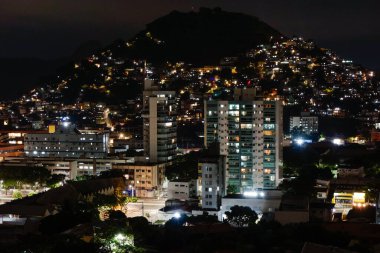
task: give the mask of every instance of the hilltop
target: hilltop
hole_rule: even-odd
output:
[[[148,59],[146,60],[154,62],[171,61],[183,61],[195,64],[205,65],[206,64],[217,64],[222,57],[241,53],[260,44],[267,44],[272,39],[281,37],[280,33],[256,17],[238,13],[226,12],[218,8],[212,9],[202,8],[197,12],[190,12],[186,13],[174,11],[146,25],[146,29],[140,32],[133,38],[127,42],[126,47],[121,47],[118,43],[116,49],[113,45],[109,49],[122,54],[119,56],[127,56]]]
[[[283,98],[287,108],[295,108],[293,114],[305,110],[322,117],[347,118],[360,121],[369,128],[377,117],[379,83],[375,73],[349,60],[344,59],[329,49],[321,48],[311,40],[306,40],[301,37],[286,38],[269,26],[255,18],[244,14],[226,12],[219,9],[202,9],[198,12],[183,13],[175,11],[148,24],[146,28],[128,41],[118,40],[108,46],[71,63],[60,69],[54,77],[41,83],[40,88],[33,90],[23,98],[24,102],[36,101],[48,104],[70,105],[71,110],[78,110],[89,103],[112,105],[127,113],[129,118],[136,118],[141,112],[142,83],[147,74],[163,87],[161,89],[175,90],[183,103],[194,104],[191,113],[202,110],[200,101],[206,96],[224,96],[230,94],[233,87],[258,87],[264,92],[270,93],[274,91]],[[74,111],[67,111],[75,118],[91,118]],[[54,111],[60,115],[65,113]]]

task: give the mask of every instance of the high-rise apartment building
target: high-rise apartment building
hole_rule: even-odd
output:
[[[235,186],[239,192],[243,193],[260,189],[272,189],[276,188],[282,177],[282,154],[283,122],[282,101],[275,97],[267,98],[258,97],[255,89],[235,89],[233,100],[213,100],[205,101],[205,146],[207,147],[214,142],[218,142],[220,148],[219,153],[226,156],[226,186]]]
[[[316,116],[311,116],[309,112],[301,112],[301,116],[296,116],[290,117],[290,131],[291,133],[296,131],[300,133],[303,133],[307,135],[318,133],[318,117]]]
[[[165,162],[173,160],[175,156],[177,145],[177,127],[176,123],[177,109],[177,105],[175,95],[175,91],[160,91],[158,86],[154,85],[154,80],[146,79],[144,83],[143,102],[143,133],[144,151],[146,156],[149,157],[149,162]]]
[[[29,157],[55,157],[86,158],[105,158],[109,150],[109,133],[89,132],[83,133],[76,129],[75,125],[66,122],[56,128],[55,126],[49,126],[49,133],[29,133],[24,136],[24,145],[25,155]]]

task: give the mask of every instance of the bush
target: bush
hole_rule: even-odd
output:
[[[12,197],[16,199],[20,199],[24,197],[23,196],[21,192],[19,191],[14,191],[12,195]]]

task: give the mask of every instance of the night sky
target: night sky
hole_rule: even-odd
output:
[[[306,38],[314,39],[320,46],[331,48],[343,56],[373,69],[380,70],[380,1],[375,0],[208,0],[71,0],[0,0],[0,57],[28,57],[53,58],[69,56],[80,44],[89,40],[99,40],[104,45],[118,38],[128,39],[143,28],[145,24],[175,9],[183,11],[197,10],[200,6],[211,7],[221,6],[224,10],[244,13],[254,15],[286,35],[300,35]]]

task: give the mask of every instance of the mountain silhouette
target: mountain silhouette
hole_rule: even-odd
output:
[[[122,41],[117,41],[109,47],[115,56],[126,57],[144,58],[152,62],[175,61],[183,61],[199,65],[210,64],[217,64],[222,57],[234,55],[241,53],[258,45],[267,43],[273,38],[281,37],[281,33],[266,24],[255,17],[239,13],[226,12],[218,8],[213,9],[201,8],[198,12],[190,12],[186,13],[174,11],[146,25],[146,28],[126,43]]]

